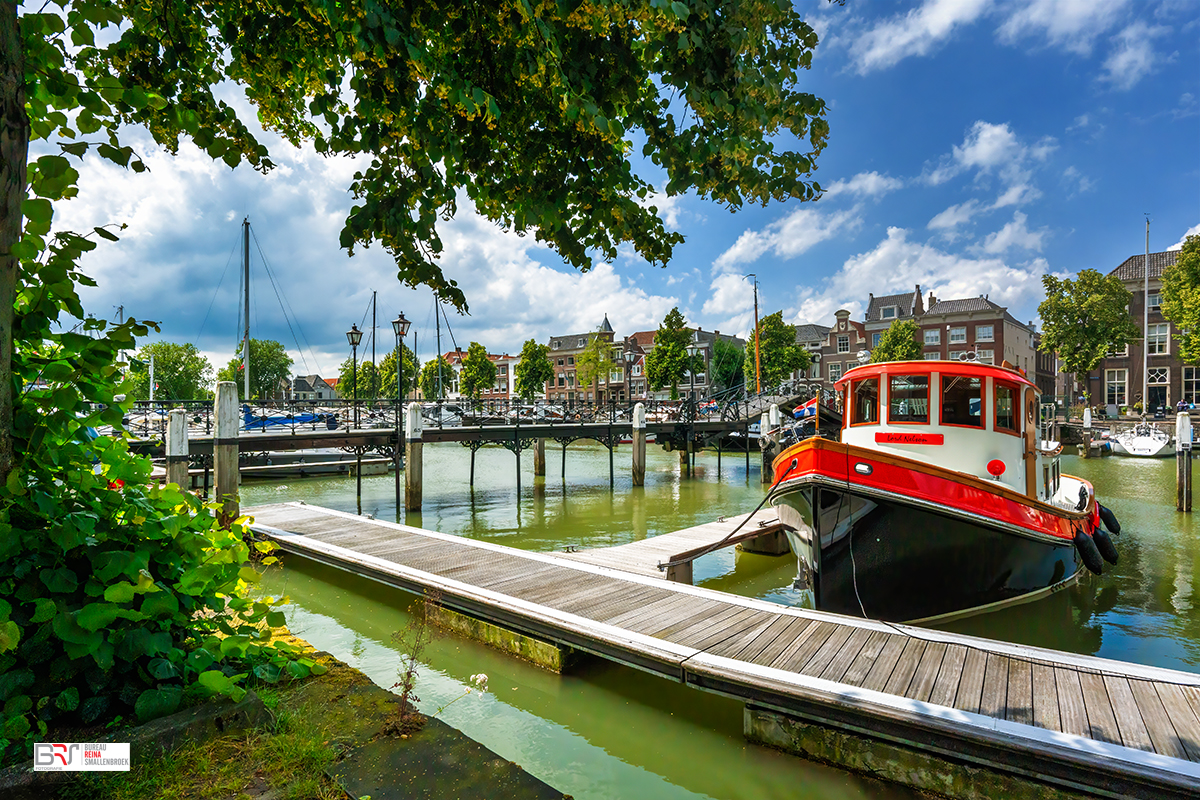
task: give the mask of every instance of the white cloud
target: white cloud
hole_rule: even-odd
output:
[[[1188,229],[1177,243],[1167,248],[1168,251],[1181,250],[1188,236],[1200,235],[1200,223]]]
[[[1086,176],[1074,166],[1069,166],[1063,173],[1064,182],[1072,189],[1073,194],[1089,192],[1095,186],[1095,182]]]
[[[998,33],[1002,41],[1013,43],[1025,36],[1044,37],[1048,44],[1063,47],[1072,52],[1084,55],[1089,53],[1097,37],[1114,27],[1126,14],[1131,0],[1024,0],[1013,10],[1000,26]]]
[[[970,221],[981,209],[980,205],[977,200],[972,199],[964,203],[953,205],[934,216],[926,226],[931,230],[950,231]]]
[[[856,69],[860,74],[889,67],[910,56],[926,56],[946,42],[956,30],[979,19],[989,7],[991,0],[927,0],[920,7],[882,21],[858,36],[849,46]]]
[[[862,218],[857,207],[829,214],[824,213],[814,208],[801,206],[782,219],[771,223],[760,231],[746,230],[737,241],[714,261],[714,267],[719,271],[728,271],[740,264],[751,263],[767,252],[772,252],[779,257],[788,258],[799,255],[817,244],[832,238],[842,232],[856,230],[861,224]]]
[[[1041,193],[1032,183],[1032,167],[1041,162],[1045,162],[1057,147],[1057,141],[1051,137],[1045,137],[1031,144],[1024,143],[1007,123],[997,124],[980,120],[975,122],[967,132],[961,144],[953,146],[952,152],[941,157],[935,166],[927,165],[922,180],[931,185],[940,185],[965,172],[974,172],[977,184],[992,175],[997,175],[1005,188],[991,205],[992,209],[1025,204],[1039,197]],[[945,216],[934,217],[940,223],[929,227],[951,228],[946,224],[969,209],[961,208]]]
[[[1026,215],[1016,210],[1012,220],[997,231],[987,236],[984,243],[977,249],[985,253],[992,254],[1002,254],[1013,248],[1041,251],[1042,243],[1047,232],[1044,228],[1040,231],[1030,231],[1026,225],[1027,219]]]
[[[1136,21],[1127,27],[1112,39],[1115,45],[1114,49],[1103,64],[1104,73],[1100,78],[1118,90],[1126,91],[1132,88],[1145,77],[1152,73],[1162,58],[1154,49],[1153,40],[1170,32],[1166,26],[1150,26],[1141,21]]]
[[[827,199],[846,194],[862,197],[879,197],[902,188],[905,183],[901,180],[872,171],[859,173],[847,180],[840,180],[827,187],[823,196]]]

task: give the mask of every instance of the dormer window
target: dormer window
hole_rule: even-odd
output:
[[[898,312],[898,308],[895,306],[889,306],[881,308],[881,319],[896,319]]]

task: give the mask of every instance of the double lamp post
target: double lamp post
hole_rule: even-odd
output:
[[[400,406],[404,398],[403,375],[403,355],[402,344],[411,324],[401,312],[397,318],[392,321],[396,344],[397,400],[396,423],[398,432],[400,425]],[[361,341],[363,332],[357,328],[357,324],[352,324],[351,329],[346,334],[349,343],[352,348],[352,397],[354,409],[354,426],[358,428],[359,420],[357,391],[358,387],[357,362],[357,348]]]

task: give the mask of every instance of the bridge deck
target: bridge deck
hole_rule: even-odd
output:
[[[824,726],[1066,788],[1109,796],[1196,797],[1200,785],[1200,676],[931,630],[787,607],[540,553],[534,553],[301,504],[280,504],[253,509],[254,529],[290,551],[416,593],[436,588],[444,606],[531,635],[572,647]]]

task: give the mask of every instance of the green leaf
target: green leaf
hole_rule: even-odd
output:
[[[51,222],[53,214],[53,208],[50,201],[42,198],[25,199],[22,203],[22,213],[27,219],[40,225],[46,226],[47,231]]]
[[[111,241],[116,242],[120,240],[119,237],[102,227],[94,227],[95,233],[102,238]]]
[[[63,594],[70,594],[78,588],[78,580],[76,574],[69,569],[63,567],[51,570],[45,570],[40,573],[39,578],[52,593]]]
[[[16,648],[20,641],[21,633],[19,626],[12,619],[0,624],[0,653],[7,652]]]
[[[76,620],[80,627],[88,631],[95,631],[107,626],[115,620],[121,610],[116,604],[110,603],[92,603],[85,606],[76,613]]]
[[[30,729],[30,724],[27,718],[23,715],[9,718],[5,723],[4,728],[4,736],[11,740],[21,740]]]
[[[688,7],[677,0],[671,3],[671,8],[673,12],[678,19],[686,21],[690,13]]]
[[[153,658],[147,665],[147,670],[151,676],[159,680],[171,680],[179,677],[179,673],[177,668],[172,662],[164,658]]]
[[[176,614],[179,610],[179,603],[174,593],[169,591],[161,591],[159,592],[145,595],[140,608],[143,613],[152,618],[160,618]]]
[[[143,722],[161,717],[174,712],[179,707],[183,692],[181,688],[173,687],[164,687],[143,691],[139,696],[135,704],[135,712],[139,720]]]
[[[220,649],[221,655],[228,656],[242,657],[245,653],[250,641],[248,636],[242,635],[232,635],[221,640]]]
[[[59,694],[55,700],[56,706],[61,710],[70,712],[77,710],[80,700],[79,689],[73,686],[65,689]]]
[[[126,581],[121,581],[111,585],[104,590],[104,599],[113,603],[124,603],[129,602],[136,596],[137,591],[135,586]]]
[[[35,604],[35,611],[31,618],[31,622],[36,623],[42,623],[51,620],[57,612],[56,604],[51,600],[47,598],[39,598],[33,601]]]
[[[271,611],[266,614],[265,618],[268,626],[274,628],[286,627],[286,618],[283,612],[275,611]]]
[[[8,620],[11,614],[12,608],[11,604],[6,600],[0,597],[0,622]]]
[[[233,687],[233,683],[230,678],[220,671],[214,670],[210,670],[200,674],[197,680],[199,684],[215,694],[226,694]]]

